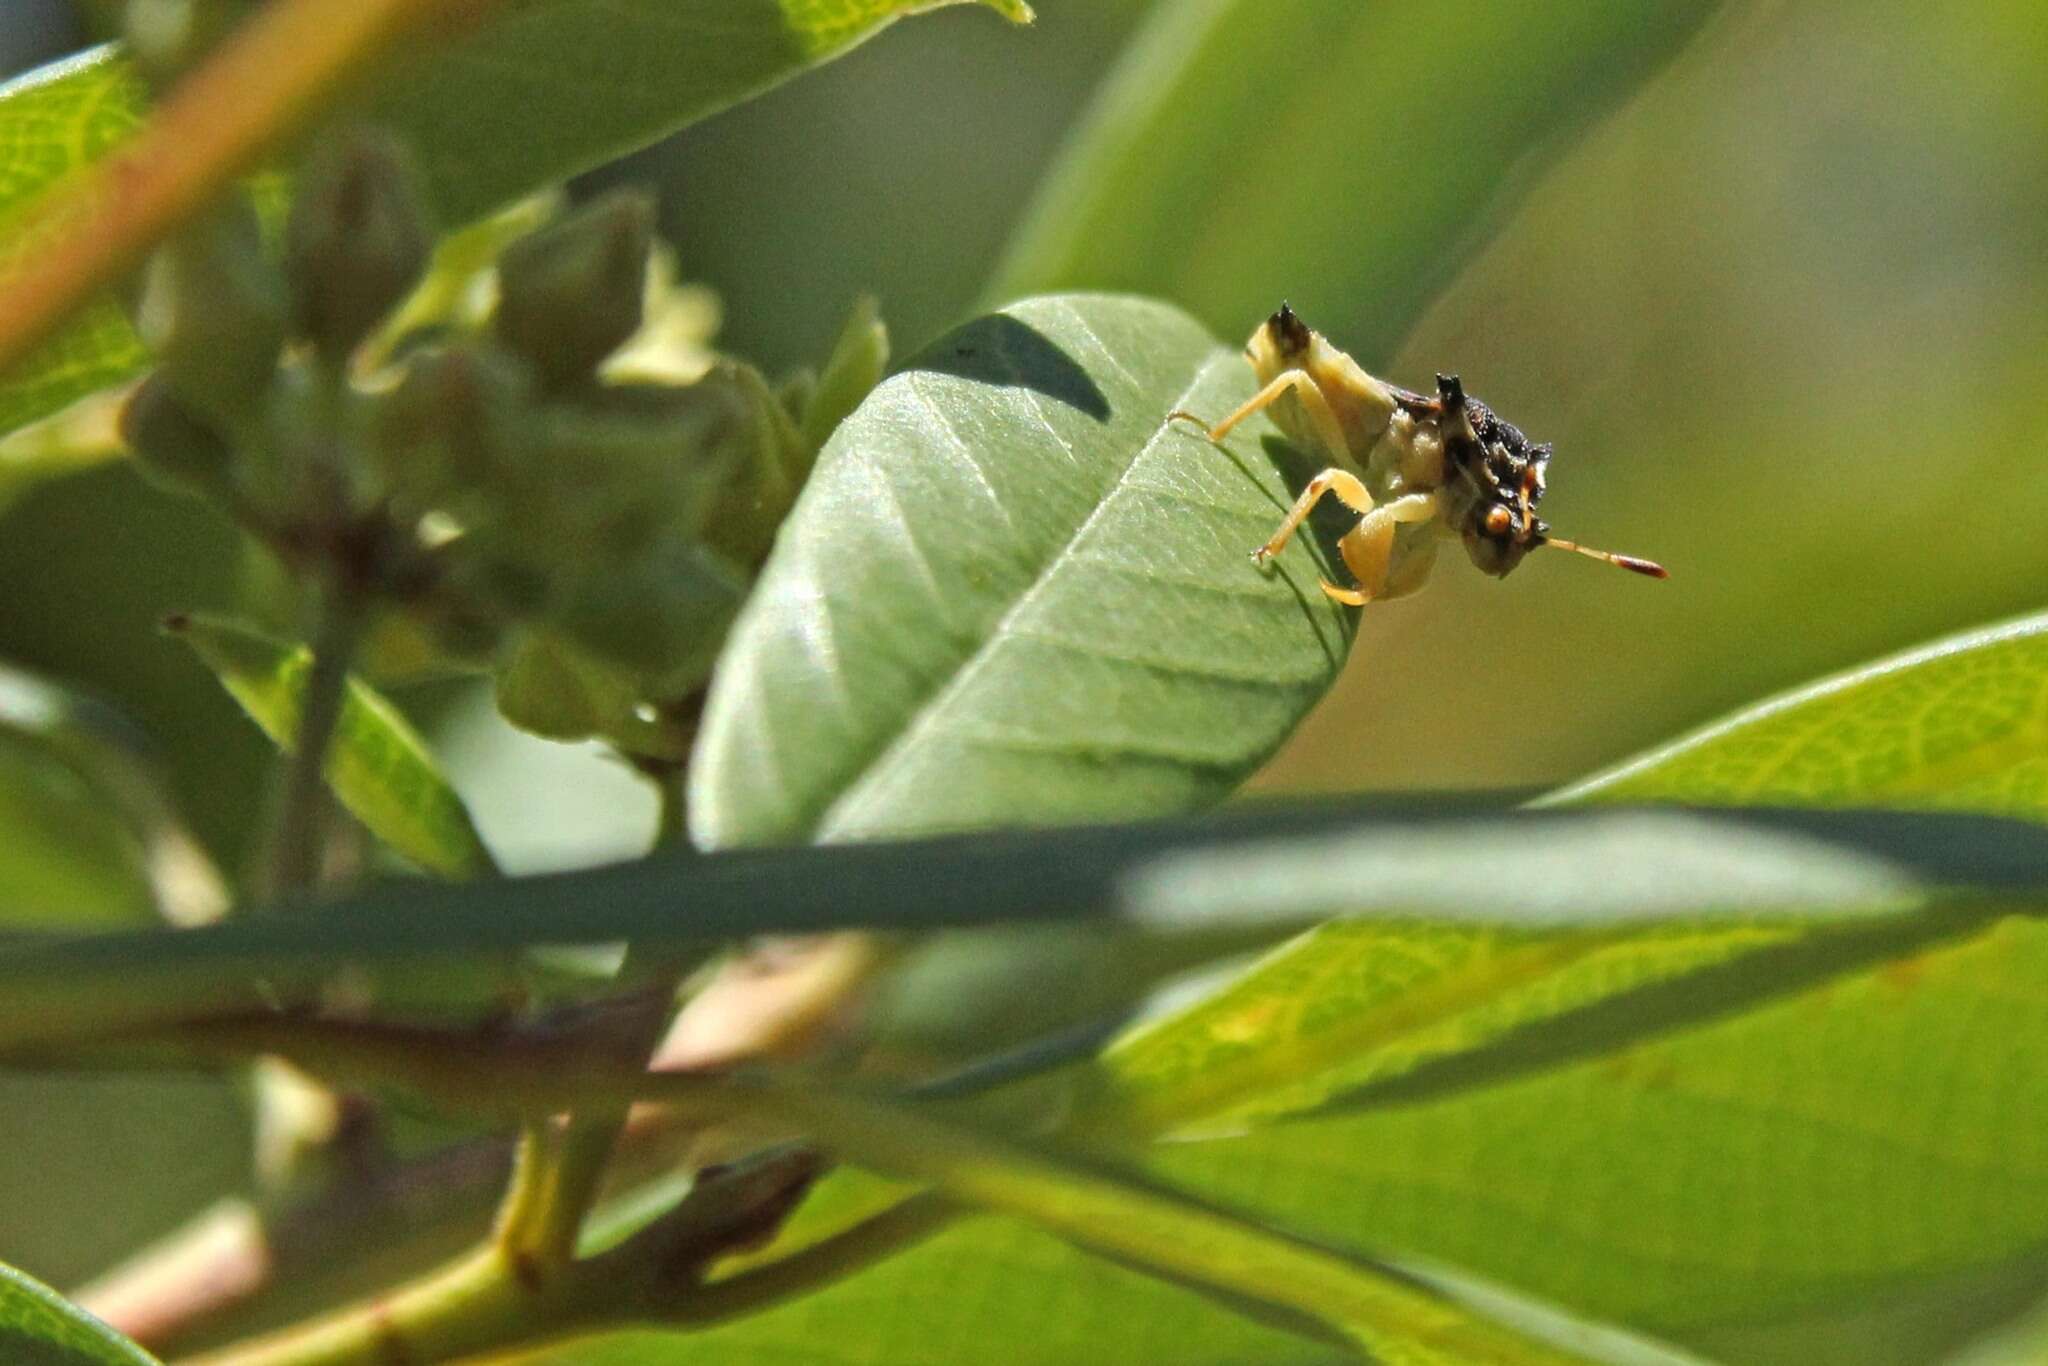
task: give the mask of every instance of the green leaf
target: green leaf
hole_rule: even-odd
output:
[[[570,1348],[517,1357],[522,1366],[698,1366],[750,1366],[762,1362],[943,1366],[978,1358],[996,1343],[1007,1366],[1063,1366],[1076,1361],[1167,1362],[1212,1366],[1252,1362],[1289,1366],[1358,1362],[1358,1353],[1279,1331],[1221,1301],[1134,1269],[1125,1262],[1090,1255],[1020,1219],[969,1217],[844,1281],[721,1326],[685,1335],[648,1331],[580,1341]],[[1479,1353],[1433,1342],[1425,1355],[1393,1351],[1374,1360],[1454,1365],[1567,1358],[1629,1366],[1668,1366],[1696,1360],[1660,1346],[1579,1322],[1541,1321],[1526,1306],[1500,1297],[1471,1305],[1513,1325],[1523,1313],[1538,1343]],[[865,1194],[873,1178],[841,1171],[798,1214],[798,1221],[824,1223],[854,1198],[838,1193],[850,1185]]]
[[[1319,1337],[1331,1330],[1381,1360],[1430,1359],[1448,1362],[1548,1363],[1584,1360],[1488,1322],[1362,1258],[1302,1240],[1138,1179],[960,1125],[930,1119],[913,1109],[810,1089],[784,1088],[750,1097],[767,1115],[793,1124],[851,1160],[889,1173],[924,1181],[957,1201],[1019,1216],[1070,1241],[1150,1272],[1224,1297],[1258,1314]],[[1354,1230],[1345,1241],[1354,1244],[1370,1236],[1369,1223]]]
[[[227,894],[218,873],[178,818],[158,773],[142,751],[133,725],[105,705],[19,671],[0,666],[0,884],[12,893],[12,904],[0,910],[0,924],[9,930],[77,929],[154,923],[161,916],[184,925],[210,920],[224,908]]]
[[[940,1118],[917,1106],[824,1087],[813,1079],[593,1071],[586,1057],[484,1056],[464,1037],[417,1031],[390,1036],[343,1027],[292,1040],[261,1029],[246,1046],[276,1048],[334,1079],[439,1078],[455,1089],[432,1088],[445,1102],[499,1111],[508,1103],[541,1109],[651,1101],[800,1134],[845,1161],[929,1188],[948,1202],[1016,1216],[1089,1250],[1211,1296],[1239,1310],[1321,1342],[1347,1343],[1387,1361],[1557,1364],[1580,1362],[1597,1339],[1579,1336],[1559,1316],[1517,1306],[1518,1329],[1506,1328],[1468,1306],[1489,1296],[1462,1285],[1433,1285],[1345,1249],[1370,1234],[1367,1224],[1328,1244],[1312,1242],[1106,1164],[959,1120]],[[739,1307],[752,1307],[742,1272],[724,1283]],[[1629,1361],[1673,1360],[1633,1343]],[[1571,1350],[1550,1343],[1558,1335],[1576,1339]]]
[[[1328,1236],[1370,1219],[1389,1251],[1448,1263],[1581,1311],[1717,1353],[1723,1343],[1750,1342],[1740,1359],[1771,1359],[1760,1347],[1774,1329],[1846,1319],[1927,1289],[1919,1324],[1891,1324],[1893,1342],[1858,1341],[1780,1360],[1924,1361],[1928,1335],[1969,1325],[1969,1280],[2005,1276],[2039,1287],[2048,1222],[2048,1041],[2048,931],[2033,921],[2007,921],[1961,943],[1942,945],[1731,1018],[1485,1087],[1431,1094],[1386,1088],[1374,1109],[1260,1129],[1241,1139],[1158,1149],[1159,1167],[1178,1183]]]
[[[1151,871],[1187,859],[1191,847],[1239,843],[1268,852],[1275,828],[1319,834],[1364,823],[1341,807],[1335,813],[1270,812],[1207,820],[733,853],[714,857],[659,857],[603,868],[477,883],[397,882],[325,904],[317,914],[252,918],[180,932],[65,937],[0,952],[0,1048],[81,1036],[303,994],[340,963],[369,966],[477,956],[526,945],[630,941],[679,946],[757,934],[881,928],[907,931],[1099,918],[1191,933],[1297,925],[1323,917],[1323,907],[1219,902],[1168,918],[1144,889]],[[1577,885],[1592,908],[1583,928],[1696,921],[1734,901],[1736,928],[1795,924],[1801,916],[1840,922],[1819,963],[1790,976],[1793,984],[1883,949],[1889,935],[1916,943],[1966,933],[2005,905],[2025,910],[2048,900],[2048,831],[1989,818],[1944,813],[1785,813],[1759,864],[1732,864],[1723,883],[1697,879],[1694,902],[1669,897],[1630,923],[1600,901],[1603,865],[1551,866],[1543,898],[1562,907]],[[1614,830],[1663,831],[1667,853],[1701,839],[1725,849],[1729,833],[1772,828],[1763,814],[1688,813],[1689,823],[1643,826],[1632,813],[1588,812],[1514,816],[1436,824],[1432,843],[1447,856],[1527,831],[1527,842],[1585,834],[1588,848],[1612,851]],[[1416,918],[1412,891],[1398,886],[1392,899],[1355,898],[1350,915],[1403,927]],[[1367,824],[1360,837],[1390,858],[1415,839],[1415,820]],[[1482,905],[1457,908],[1467,926],[1504,928],[1512,913]],[[1862,887],[1857,899],[1836,906],[1815,899]]]
[[[516,1357],[517,1366],[850,1366],[948,1366],[986,1358],[995,1344],[1006,1366],[1063,1366],[1092,1361],[1222,1366],[1256,1362],[1284,1366],[1355,1366],[1359,1354],[1256,1322],[1191,1291],[1083,1251],[1020,1220],[981,1215],[958,1221],[934,1236],[843,1281],[703,1332],[665,1333],[655,1329],[609,1335]],[[805,1220],[827,1190],[875,1182],[861,1174],[835,1173],[797,1216]]]
[[[1291,502],[1291,485],[1252,422],[1224,450],[1167,415],[1177,408],[1220,417],[1252,392],[1250,367],[1170,306],[1111,295],[1031,299],[944,336],[873,391],[829,441],[729,639],[714,681],[692,770],[692,831],[708,846],[848,838],[988,825],[1082,820],[1191,809],[1223,797],[1269,755],[1326,688],[1345,658],[1352,621],[1315,588],[1326,568],[1304,536],[1269,573],[1247,560]]]
[[[49,416],[0,436],[0,515],[6,512],[18,496],[42,481],[84,471],[128,454],[118,428],[119,415],[130,391],[125,387],[91,393]]]
[[[352,677],[325,767],[328,784],[351,813],[388,845],[427,870],[452,878],[479,877],[495,871],[492,859],[461,800],[439,768],[426,745],[396,708],[368,685]],[[168,628],[192,647],[275,744],[288,749],[297,730],[300,698],[311,663],[310,650],[285,644],[250,628],[217,618],[188,616],[176,618]]]
[[[1077,1123],[1098,1133],[1237,1132],[1286,1115],[1298,1122],[1168,1163],[1274,1199],[1273,1212],[1310,1211],[1331,1198],[1362,1214],[1392,1197],[1405,1209],[1403,1247],[1704,1346],[1767,1341],[1777,1319],[1797,1322],[1806,1358],[1865,1359],[1967,1328],[1974,1316],[1933,1291],[1919,1316],[1865,1322],[1870,1307],[1905,1283],[1982,1276],[2039,1284],[2038,1248],[2048,1228],[2048,1152],[2015,1137],[2048,1102],[2034,1078],[2048,1054],[2048,999],[2037,987],[2048,934],[2014,920],[1929,938],[1885,930],[1818,935],[1796,927],[1692,925],[1616,934],[1448,926],[1329,925],[1292,942],[1205,999],[1127,1035],[1084,1080]],[[1981,810],[2041,820],[2048,783],[2048,618],[2036,617],[1940,641],[1770,701],[1560,794],[1551,802],[1678,800],[1711,803],[1889,804]],[[1475,846],[1474,863],[1515,899],[1525,859]],[[1208,884],[1252,894],[1222,854],[1211,860]],[[2007,833],[1970,856],[1992,860],[2027,841]],[[1629,899],[1627,858],[1599,861]],[[1340,873],[1295,878],[1305,889],[1331,885]]]
[[[117,1332],[40,1283],[10,1267],[0,1263],[0,1359],[12,1366],[156,1366],[155,1359]]]
[[[1423,928],[1329,925],[1282,948],[1221,992],[1113,1046],[1095,1077],[1103,1122],[1153,1131],[1189,1124],[1236,1124],[1434,1088],[1470,1086],[1626,1044],[1753,1000],[1906,948],[1888,937],[1809,946],[1792,927],[1697,927],[1618,935],[1533,935],[1548,919],[1539,888],[1557,886],[1582,927],[1608,898],[1625,914],[1687,889],[1732,911],[1743,893],[1727,875],[1766,853],[1757,833],[1659,843],[1647,830],[1619,837],[1611,853],[1590,849],[1579,831],[1559,839],[1527,838],[1524,848],[1477,839],[1463,845],[1474,886],[1460,887],[1458,861],[1416,847],[1412,866],[1373,860],[1354,835],[1300,848],[1292,862],[1239,848],[1194,855],[1156,891],[1184,917],[1208,900],[1341,909],[1347,887],[1398,900],[1405,877],[1418,909],[1435,909],[1441,923]],[[2048,615],[1955,636],[1771,700],[1551,798],[1549,802],[1682,800],[1712,803],[1896,801],[2042,818],[2048,805]],[[1464,898],[1516,913],[1513,930],[1451,929],[1439,901]],[[1551,857],[1602,867],[1599,888],[1546,880],[1540,868]]]
[[[26,205],[66,174],[104,155],[140,125],[144,95],[140,82],[124,62],[113,61],[103,49],[47,66],[0,85],[0,279],[37,247],[11,227]],[[0,376],[0,434],[55,413],[77,399],[134,375],[147,364],[147,354],[113,299],[97,299],[29,360]]]
[[[1713,805],[1841,805],[1854,803],[1972,810],[2048,821],[2048,613],[1962,633],[1841,674],[1757,705],[1557,793],[1548,803],[1674,801]]]
[[[1969,1342],[1960,1350],[1943,1359],[1943,1366],[2031,1366],[2048,1357],[2048,1300],[2033,1305],[2011,1322],[2000,1324],[1995,1330]]]
[[[1384,358],[1511,203],[1537,180],[1536,169],[1662,66],[1718,7],[1710,0],[1653,5],[1611,0],[1574,4],[1565,20],[1554,7],[1486,6],[1466,0],[1412,0],[1395,8],[1346,0],[1176,0],[1158,5],[1102,88],[1013,241],[989,297],[1080,287],[1128,290],[1174,299],[1227,337],[1242,336],[1284,296],[1369,365]]]
[[[368,98],[368,116],[405,136],[417,154],[430,200],[444,225],[462,224],[507,201],[580,172],[757,94],[844,52],[905,14],[929,7],[928,0],[513,0],[475,34],[394,66]],[[6,237],[6,225],[43,187],[105,152],[140,123],[144,94],[125,57],[103,47],[0,87],[0,274],[34,244]],[[135,373],[147,359],[113,303],[103,300],[0,383],[0,433],[55,410],[69,400]],[[980,0],[1015,22],[1031,17],[1023,0]]]

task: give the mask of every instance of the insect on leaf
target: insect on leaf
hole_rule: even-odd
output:
[[[1263,573],[1247,560],[1293,499],[1269,425],[1248,424],[1222,449],[1166,415],[1177,408],[1221,415],[1249,397],[1253,377],[1243,358],[1168,305],[1118,296],[1078,295],[1031,299],[963,326],[914,357],[836,428],[730,638],[714,681],[692,775],[692,822],[703,843],[721,846],[1174,813],[1223,797],[1272,752],[1333,679],[1348,649],[1352,622],[1316,589],[1319,549],[1302,543]]]

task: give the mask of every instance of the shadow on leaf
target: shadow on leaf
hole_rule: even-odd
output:
[[[1109,401],[1084,368],[1054,341],[1026,323],[1008,314],[990,314],[956,331],[944,346],[928,349],[912,368],[937,372],[997,386],[1026,388],[1073,408],[1099,422],[1106,422],[1110,414]]]

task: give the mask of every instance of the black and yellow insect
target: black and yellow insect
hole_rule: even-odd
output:
[[[1260,564],[1279,553],[1322,496],[1332,493],[1361,519],[1339,542],[1340,552],[1358,587],[1321,584],[1330,598],[1353,605],[1411,594],[1425,581],[1442,536],[1457,535],[1480,570],[1499,577],[1513,570],[1530,550],[1546,545],[1566,549],[1656,578],[1667,577],[1661,565],[1636,557],[1597,550],[1555,537],[1534,512],[1544,492],[1550,444],[1536,444],[1464,391],[1457,376],[1438,375],[1437,394],[1428,398],[1379,380],[1305,324],[1285,304],[1252,334],[1245,350],[1263,387],[1252,398],[1213,426],[1190,412],[1169,415],[1201,423],[1211,441],[1220,441],[1243,420],[1264,409],[1296,445],[1325,451],[1333,463],[1310,481],[1271,539],[1252,553]]]

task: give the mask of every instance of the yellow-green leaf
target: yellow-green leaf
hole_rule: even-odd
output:
[[[1971,810],[2048,821],[2048,612],[1955,635],[1837,675],[1754,706],[1549,797],[1549,803],[1672,801],[1719,805],[1876,805]]]
[[[477,877],[494,871],[494,864],[467,810],[421,738],[392,704],[361,680],[351,678],[324,771],[331,789],[349,811],[383,841],[427,870],[452,878]],[[235,623],[211,617],[178,617],[169,628],[196,651],[245,710],[279,747],[290,747],[298,724],[300,699],[311,664],[311,653]]]
[[[13,1366],[157,1366],[155,1359],[120,1334],[41,1283],[8,1266],[0,1265],[0,1361]]]

